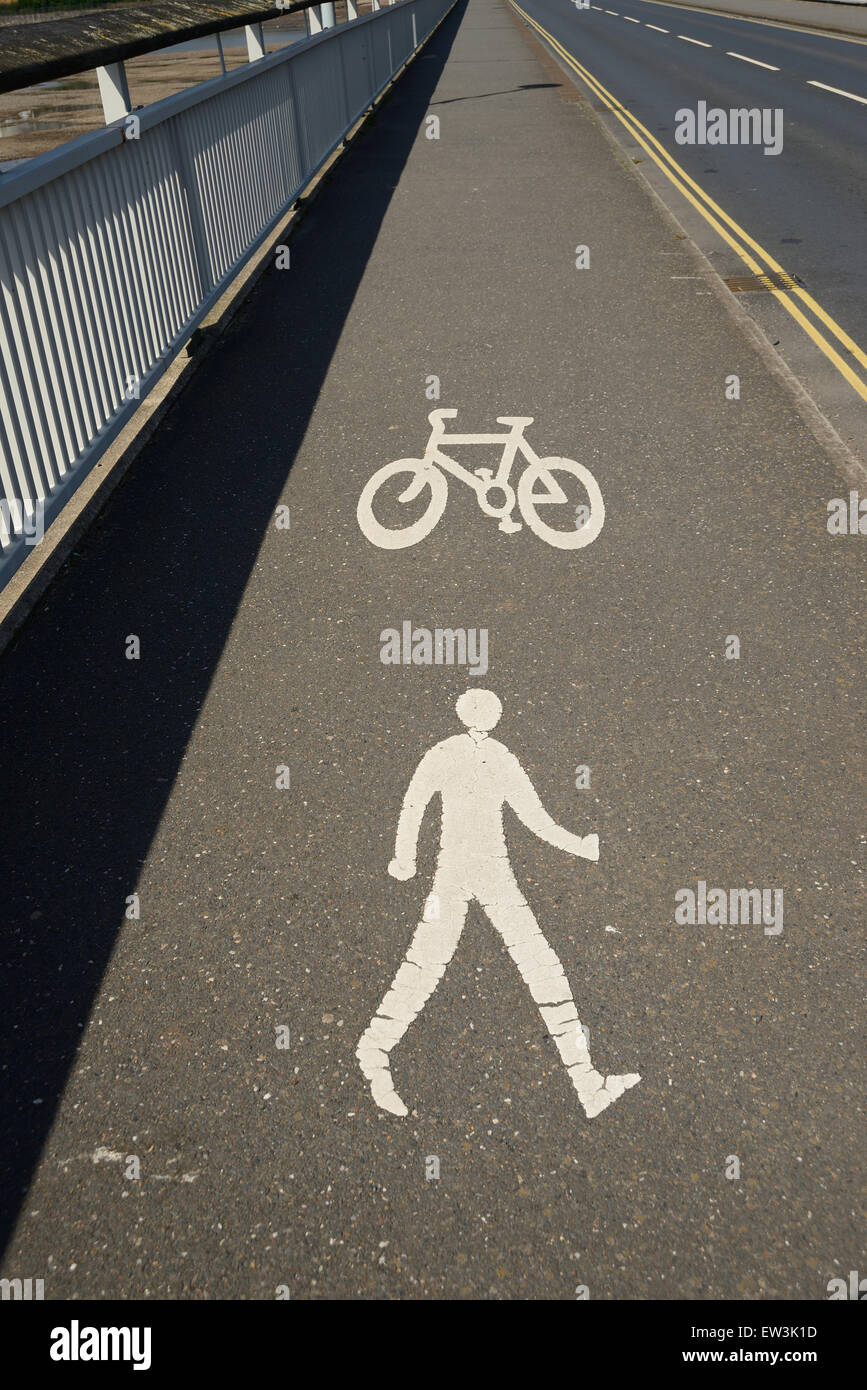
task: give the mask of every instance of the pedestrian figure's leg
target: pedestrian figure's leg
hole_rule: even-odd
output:
[[[638,1074],[605,1077],[593,1067],[586,1038],[579,1020],[569,983],[558,957],[546,940],[510,871],[501,870],[487,888],[482,902],[491,920],[503,938],[509,953],[525,981],[567,1069],[582,1105],[589,1118],[597,1115],[626,1090],[641,1080]]]
[[[388,1055],[402,1037],[434,991],[456,949],[467,912],[468,895],[442,875],[437,873],[428,902],[436,905],[440,917],[421,921],[416,928],[411,944],[390,988],[358,1044],[356,1055],[363,1073],[370,1083],[372,1096],[377,1105],[397,1115],[407,1115],[407,1108],[394,1089]]]

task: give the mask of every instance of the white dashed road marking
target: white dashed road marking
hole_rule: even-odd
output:
[[[867,97],[863,96],[814,80],[808,80],[806,84],[824,91],[867,105]],[[780,67],[747,56],[733,51],[726,51],[726,55],[749,64],[771,71],[777,72],[781,71]],[[645,22],[640,21],[629,16],[620,16],[619,12],[604,10],[608,14],[626,19],[635,23],[644,23],[644,27],[665,34],[671,33],[666,28]],[[679,34],[675,36],[683,41],[706,48],[712,48],[711,44],[685,35]],[[601,7],[593,6],[592,8],[602,11]]]
[[[808,80],[807,84],[835,94],[843,96],[863,104],[867,105],[867,98],[814,80]]]
[[[731,51],[727,51],[726,55],[772,71],[780,71],[779,67]]]

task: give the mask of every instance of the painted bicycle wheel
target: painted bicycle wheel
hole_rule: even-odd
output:
[[[408,458],[394,461],[383,466],[369,479],[360,496],[357,509],[357,519],[362,532],[372,544],[385,549],[398,549],[411,547],[429,535],[441,518],[447,502],[448,487],[446,478],[437,468],[420,459]],[[373,504],[377,494],[393,478],[403,473],[409,475],[407,485],[397,498],[397,503],[409,505],[428,487],[430,491],[430,498],[421,516],[405,526],[391,527],[382,524],[374,515]]]
[[[525,522],[535,535],[553,547],[566,550],[577,550],[590,544],[600,533],[605,519],[605,508],[601,492],[595,479],[587,468],[573,460],[562,457],[547,457],[529,465],[519,479],[517,490],[518,505]],[[539,506],[570,504],[570,498],[553,476],[558,471],[566,473],[577,479],[586,493],[589,506],[589,516],[582,526],[559,530],[545,522],[536,510]],[[534,492],[537,483],[545,488],[544,492]]]

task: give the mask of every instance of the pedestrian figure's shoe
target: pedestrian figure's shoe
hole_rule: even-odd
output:
[[[395,1090],[386,1052],[372,1046],[363,1037],[355,1053],[363,1074],[369,1083],[372,1097],[377,1106],[395,1115],[402,1117],[408,1115],[408,1109]]]
[[[583,1102],[587,1117],[592,1118],[599,1114],[626,1091],[637,1084],[641,1079],[639,1074],[635,1073],[612,1075],[607,1077],[603,1086],[596,1091],[589,1099]]]

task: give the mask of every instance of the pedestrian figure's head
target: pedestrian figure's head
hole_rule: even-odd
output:
[[[456,701],[456,711],[463,724],[472,732],[486,733],[495,727],[502,713],[502,705],[495,693],[483,689],[469,689]]]

